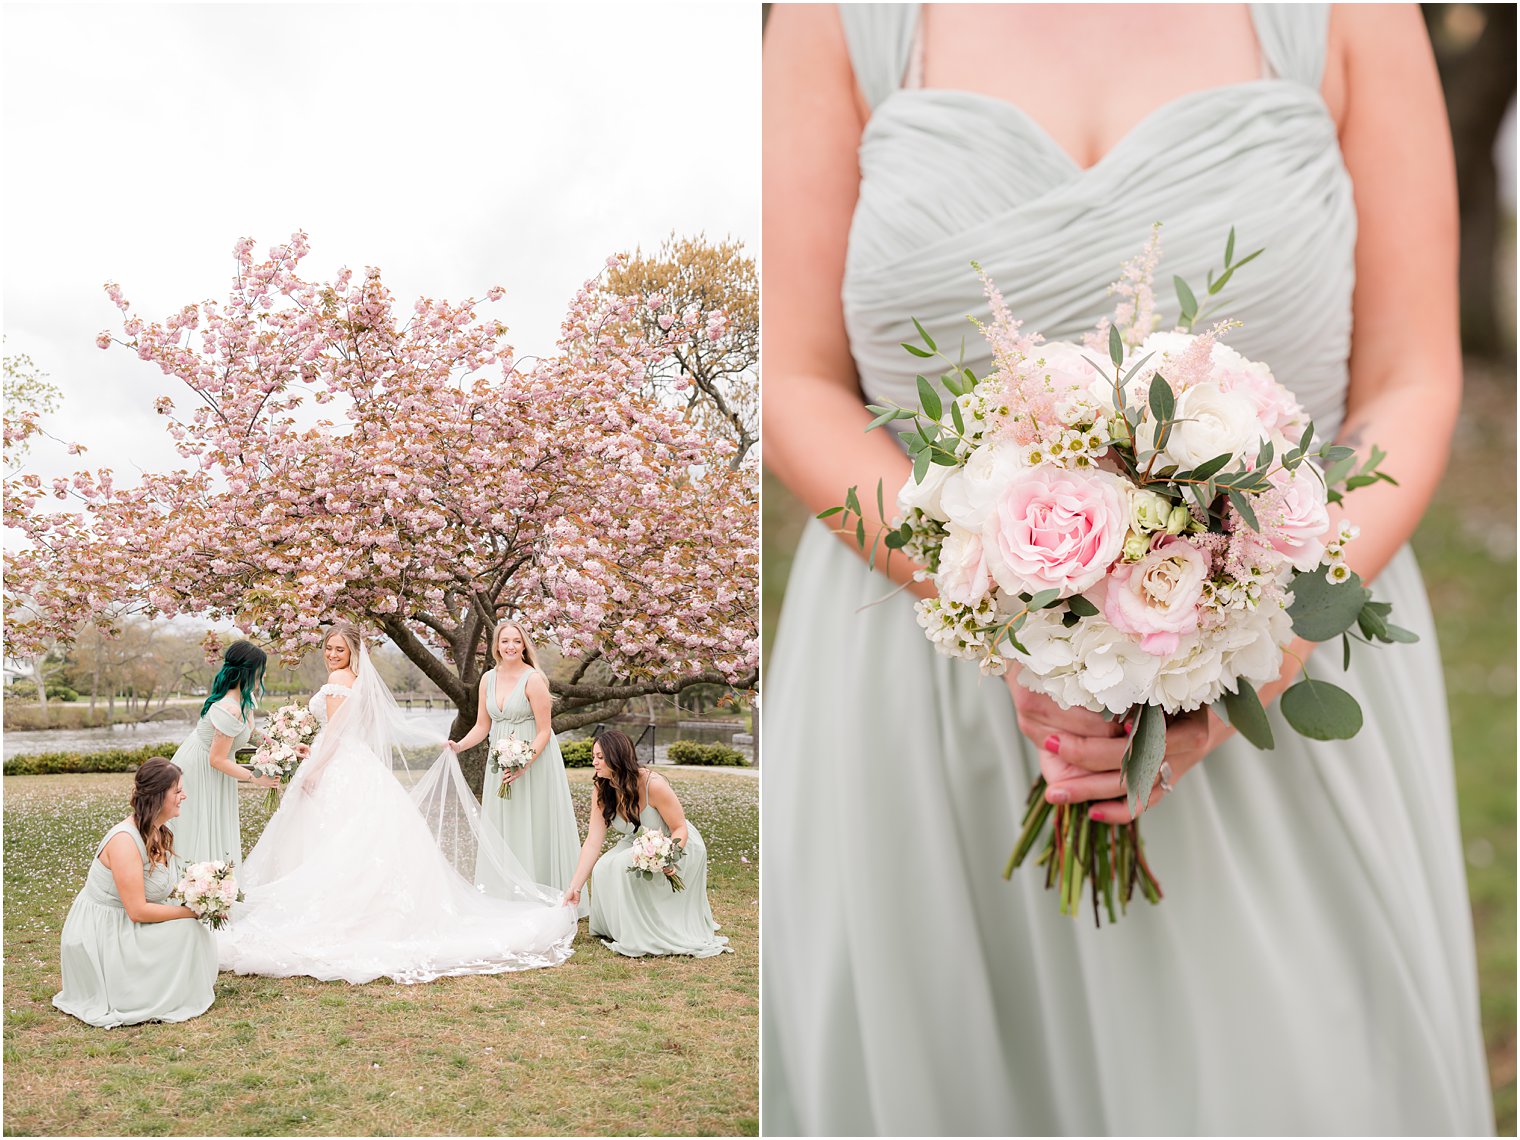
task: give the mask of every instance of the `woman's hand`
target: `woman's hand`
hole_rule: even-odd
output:
[[[303,744],[298,744],[293,748],[299,759],[306,759],[310,754],[310,749],[309,745]]]
[[[1009,674],[1008,683],[1014,699],[1021,731],[1038,747],[1041,772],[1047,783],[1045,798],[1050,803],[1094,802],[1089,817],[1104,823],[1127,823],[1132,819],[1120,766],[1128,744],[1126,727],[1118,721],[1106,721],[1102,715],[1081,709],[1062,710],[1051,698],[1024,688]],[[1173,784],[1235,731],[1204,708],[1168,720],[1166,743],[1167,782]],[[1145,806],[1154,806],[1166,794],[1158,779]]]
[[[276,788],[280,786],[280,781],[278,777],[274,776],[256,776],[247,782],[256,787],[267,788]]]
[[[452,740],[445,741],[445,748],[451,752],[457,754],[462,751],[462,747],[461,742]]]
[[[564,894],[561,905],[566,906],[578,906],[580,901],[580,888],[572,886]]]

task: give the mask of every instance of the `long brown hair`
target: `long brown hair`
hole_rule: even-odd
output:
[[[611,772],[611,778],[594,777],[593,781],[605,822],[610,826],[616,814],[637,827],[640,816],[640,767],[635,748],[628,736],[617,730],[606,730],[595,738],[595,745],[600,746],[604,760]]]
[[[170,760],[163,757],[151,757],[138,768],[131,797],[131,807],[134,825],[143,839],[150,863],[165,865],[174,853],[173,833],[166,823],[156,823],[167,798],[182,777],[181,769]]]

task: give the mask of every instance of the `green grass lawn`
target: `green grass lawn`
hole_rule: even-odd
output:
[[[1462,830],[1477,944],[1482,1012],[1499,1135],[1516,1134],[1516,860],[1515,827],[1516,750],[1515,467],[1516,428],[1514,371],[1471,368],[1449,470],[1414,542],[1433,604],[1448,689]],[[764,487],[763,636],[768,655],[798,534],[807,512],[769,472]]]
[[[736,953],[710,958],[628,959],[607,950],[581,930],[572,960],[557,968],[404,986],[382,981],[362,986],[222,974],[210,1012],[189,1022],[97,1030],[56,1011],[59,930],[100,836],[125,815],[131,775],[22,776],[4,779],[4,1127],[7,1135],[415,1135],[756,1134],[758,1129],[758,780],[742,773],[673,771],[667,776],[709,846],[709,900]],[[249,793],[242,802],[245,847],[250,849],[268,816],[260,794]],[[589,803],[590,772],[572,771],[569,778],[583,832]]]

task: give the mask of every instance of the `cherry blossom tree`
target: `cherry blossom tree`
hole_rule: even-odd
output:
[[[652,369],[671,355],[673,338],[721,337],[723,312],[690,306],[663,322],[664,297],[611,293],[600,278],[587,281],[571,302],[555,355],[521,366],[481,300],[396,302],[375,268],[310,282],[298,272],[309,241],[299,232],[256,262],[252,238],[239,241],[230,297],[186,306],[157,322],[139,317],[116,284],[106,290],[123,315],[122,335],[99,334],[100,348],[121,344],[184,388],[156,402],[185,466],[118,487],[110,470],[83,471],[48,486],[24,473],[9,481],[5,520],[27,540],[8,560],[6,634],[14,653],[70,636],[86,620],[109,626],[129,614],[227,617],[291,661],[318,643],[324,623],[343,616],[386,635],[457,706],[456,735],[473,722],[489,627],[500,616],[517,616],[576,663],[569,679],[553,682],[559,731],[607,717],[629,698],[714,683],[752,689],[757,671],[758,515],[752,477],[731,467],[734,444],[710,439],[646,383]]]

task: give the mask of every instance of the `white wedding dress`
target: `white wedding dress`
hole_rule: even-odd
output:
[[[445,751],[410,792],[393,774],[390,755],[401,746],[438,738],[403,717],[361,647],[359,677],[353,689],[325,684],[309,705],[324,726],[238,876],[246,897],[217,936],[219,968],[245,974],[312,977],[360,984],[385,976],[402,983],[428,982],[443,976],[494,973],[557,965],[569,957],[576,928],[575,910],[560,905],[558,892],[530,882],[508,850],[478,828],[478,807],[466,788],[453,753]],[[328,696],[344,697],[330,724],[325,722]],[[460,874],[465,866],[476,883]]]

